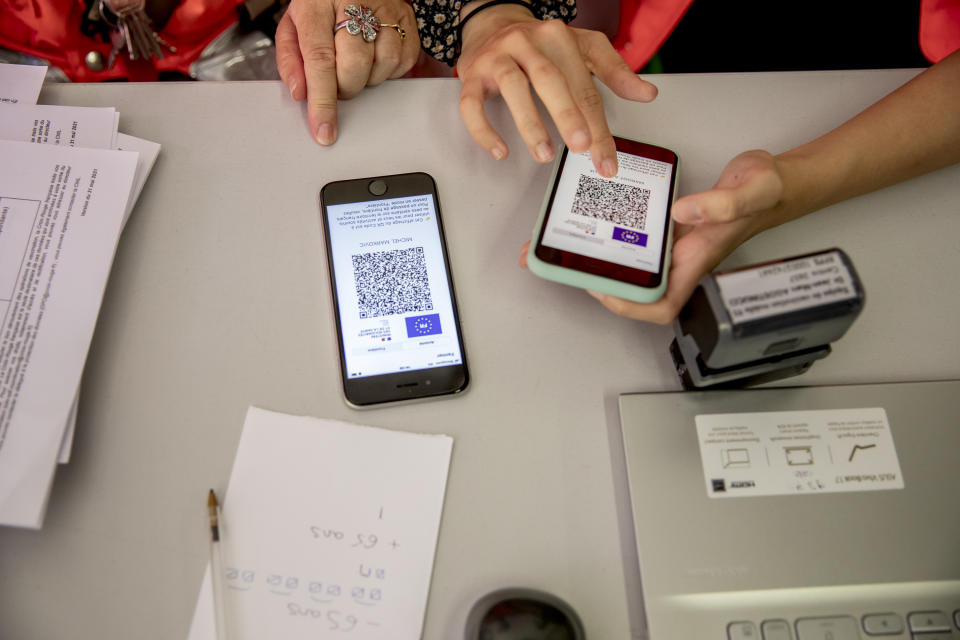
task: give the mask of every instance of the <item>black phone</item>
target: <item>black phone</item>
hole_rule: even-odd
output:
[[[320,209],[326,245],[339,348],[343,391],[347,403],[357,408],[403,400],[428,398],[463,392],[469,380],[461,329],[445,242],[435,181],[426,173],[418,172],[331,182],[320,191]]]

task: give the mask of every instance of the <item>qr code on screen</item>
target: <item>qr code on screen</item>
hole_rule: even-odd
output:
[[[577,188],[572,209],[572,213],[607,221],[636,229],[644,229],[651,190],[627,185],[581,174]]]
[[[433,308],[423,247],[415,247],[406,249],[383,251],[353,255],[352,259],[360,318],[369,318],[406,313],[427,311]]]

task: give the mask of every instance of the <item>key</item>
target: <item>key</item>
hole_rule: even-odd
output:
[[[138,55],[144,59],[152,57],[152,51],[149,45],[145,40],[139,23],[137,19],[137,13],[135,9],[128,12],[125,17],[131,34],[131,38],[137,50]]]
[[[122,35],[122,42],[116,42],[111,34],[111,39],[114,50],[112,60],[125,48],[131,60],[155,58],[164,58],[163,48],[175,53],[177,49],[168,43],[154,31],[152,21],[145,10],[145,0],[99,0],[115,16],[116,24],[117,41]]]
[[[138,58],[137,52],[130,33],[129,26],[124,15],[118,14],[117,19],[118,27],[123,34],[128,56],[132,60],[137,60]]]
[[[137,40],[140,51],[144,58],[152,58],[155,54],[153,47],[156,43],[154,44],[152,35],[147,32],[143,22],[146,18],[143,12],[138,9],[133,9],[127,19],[128,19],[133,30],[134,36]]]
[[[110,33],[110,38],[112,47],[108,57],[107,68],[112,68],[116,60],[116,56],[124,50],[126,46],[123,34],[120,30],[114,28]]]

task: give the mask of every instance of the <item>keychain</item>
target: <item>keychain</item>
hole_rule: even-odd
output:
[[[177,49],[169,44],[153,30],[152,21],[145,11],[145,0],[99,0],[100,13],[108,23],[113,22],[113,28],[110,34],[111,49],[107,63],[107,68],[112,68],[118,54],[126,50],[130,60],[157,58],[164,58],[164,48],[175,54]]]

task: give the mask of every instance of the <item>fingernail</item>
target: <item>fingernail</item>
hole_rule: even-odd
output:
[[[317,127],[316,138],[317,142],[323,145],[331,145],[335,140],[335,131],[333,125],[326,123],[322,123]]]
[[[703,213],[701,207],[696,201],[692,203],[683,205],[675,211],[674,217],[677,221],[688,224],[696,224],[702,221],[703,217]]]
[[[585,130],[577,130],[570,136],[570,143],[571,149],[584,149],[588,147],[590,143],[590,136]]]
[[[536,148],[536,154],[538,159],[542,162],[547,162],[553,158],[553,151],[551,146],[547,143],[540,143]]]
[[[610,178],[617,176],[617,165],[613,159],[607,159],[602,162],[601,167],[604,176]]]
[[[294,94],[295,91],[297,87],[297,85],[296,81],[292,80],[291,81],[288,87],[291,97],[291,98],[295,99]]]
[[[498,146],[493,148],[490,152],[493,157],[497,160],[503,160],[506,156],[505,150],[501,147]]]

